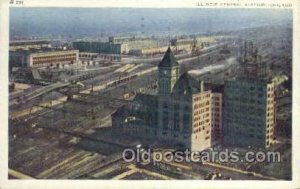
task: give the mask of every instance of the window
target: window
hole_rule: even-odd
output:
[[[168,129],[168,123],[169,125],[168,119],[164,117],[163,124],[163,129],[166,130]]]
[[[198,109],[198,105],[196,105],[198,104],[194,105],[194,110]]]
[[[179,125],[179,114],[177,113],[173,116],[175,116],[174,125],[174,129],[175,131],[179,131],[180,130]]]
[[[190,116],[188,114],[184,114],[183,119],[184,124],[188,127],[190,124]]]
[[[168,106],[168,103],[165,102],[164,104],[164,108],[166,108],[167,110]]]

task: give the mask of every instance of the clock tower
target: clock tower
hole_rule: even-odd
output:
[[[175,84],[178,79],[179,75],[179,65],[175,58],[175,57],[170,48],[171,47],[169,47],[164,56],[161,62],[159,63],[158,68],[159,73],[158,90],[158,94],[161,95],[169,95],[173,92],[173,88]]]

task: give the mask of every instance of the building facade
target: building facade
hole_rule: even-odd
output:
[[[47,66],[51,67],[55,66],[56,67],[63,67],[66,65],[73,64],[77,61],[79,60],[79,51],[77,50],[68,50],[66,51],[53,51],[47,52],[31,53],[27,58],[29,68],[30,67],[36,68],[39,67],[47,67]]]
[[[216,97],[219,101],[222,95],[220,93],[216,94],[209,90],[205,90],[203,81],[198,80],[187,73],[182,74],[179,78],[179,65],[174,56],[169,47],[158,67],[159,72],[158,91],[158,95],[137,94],[134,101],[118,109],[112,116],[112,123],[113,127],[118,127],[130,134],[134,136],[143,136],[162,141],[166,143],[190,149],[196,151],[200,151],[210,147],[212,143],[214,143],[212,135],[212,124],[221,125],[221,114],[215,112],[221,110],[222,103],[216,104]]]
[[[221,142],[222,142],[223,133],[222,132],[222,106],[223,102],[222,97],[223,97],[222,93],[218,92],[213,92],[211,96],[211,104],[212,102],[211,109],[211,123],[212,139],[213,145],[217,144]]]
[[[238,147],[236,146],[246,147],[248,146],[265,148],[271,146],[274,142],[275,138],[274,134],[275,116],[275,86],[272,81],[248,79],[237,79],[235,80],[227,81],[224,88],[223,119],[223,141],[224,145]]]
[[[9,50],[11,51],[22,50],[39,49],[45,48],[49,48],[51,47],[51,43],[49,41],[39,40],[32,40],[30,41],[13,41],[9,43]]]
[[[79,51],[77,50],[70,50],[60,51],[52,50],[44,51],[40,51],[34,50],[36,51],[16,51],[10,52],[10,64],[18,65],[22,67],[38,68],[47,67],[57,67],[57,68],[76,63],[79,59]]]
[[[104,42],[98,42],[80,41],[77,41],[73,42],[73,47],[81,52],[101,53],[106,54],[125,54],[128,52],[127,48],[127,44],[118,43]]]
[[[120,62],[121,60],[121,55],[119,54],[104,54],[94,53],[84,52],[80,52],[79,55],[79,59],[83,61],[97,61],[95,62],[99,61],[116,62]]]

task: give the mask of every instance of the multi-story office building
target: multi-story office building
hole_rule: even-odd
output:
[[[183,146],[192,150],[202,150],[210,147],[212,143],[212,125],[217,125],[213,128],[220,128],[221,122],[221,99],[222,95],[219,93],[213,93],[209,90],[205,90],[203,81],[197,79],[186,73],[179,77],[179,65],[169,47],[158,67],[159,71],[158,94],[154,95],[138,94],[133,101],[117,110],[112,116],[112,121],[113,127],[117,127],[121,128],[134,136],[138,135],[151,138],[180,146]]]
[[[268,147],[274,143],[275,105],[275,90],[275,84],[271,81],[252,79],[237,79],[228,81],[225,83],[223,99],[223,141],[225,146],[239,146],[243,147],[247,146],[258,147]]]

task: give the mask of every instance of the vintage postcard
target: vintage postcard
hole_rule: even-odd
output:
[[[76,188],[92,187],[117,188],[124,186],[130,188],[141,188],[171,187],[240,188],[266,187],[281,188],[299,188],[299,136],[297,117],[299,111],[297,82],[298,74],[299,37],[297,28],[299,1],[252,1],[240,0],[218,1],[120,1],[59,1],[11,0],[1,3],[1,78],[3,85],[1,100],[2,116],[1,147],[4,152],[1,156],[1,177],[0,188],[55,188],[59,187]],[[161,180],[174,180],[166,182]]]

